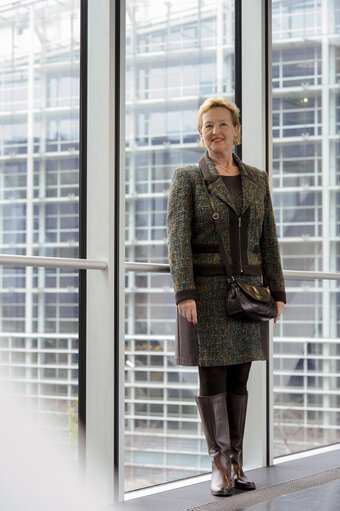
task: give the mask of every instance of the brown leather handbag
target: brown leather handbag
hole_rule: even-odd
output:
[[[202,174],[204,184],[205,184],[213,212],[212,216],[217,231],[219,250],[224,263],[228,279],[228,288],[226,300],[226,309],[228,314],[246,320],[252,320],[267,321],[274,318],[277,313],[276,303],[270,292],[269,287],[265,286],[260,286],[243,283],[235,279],[231,271],[228,254],[222,234],[220,219],[215,207],[213,199],[205,182]]]

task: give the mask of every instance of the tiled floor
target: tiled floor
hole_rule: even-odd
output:
[[[122,511],[151,511],[155,510],[166,511],[183,511],[190,508],[221,499],[210,494],[210,481],[196,484],[128,501],[120,506]],[[338,480],[326,484],[277,498],[269,502],[248,507],[246,511],[321,511],[340,511],[340,481]],[[250,471],[246,474],[257,483],[257,488],[261,488],[320,472],[340,466],[340,449],[331,452],[310,456],[297,460],[284,462],[273,466]]]

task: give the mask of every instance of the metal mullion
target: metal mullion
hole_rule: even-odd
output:
[[[269,175],[270,182],[272,188],[272,163],[273,159],[272,146],[273,143],[272,138],[272,73],[272,0],[266,0],[264,8],[264,72],[265,116],[265,148],[266,170]],[[273,374],[274,369],[273,364],[273,327],[272,322],[269,325],[269,338],[271,339],[270,346],[270,355],[266,363],[266,399],[267,403],[266,410],[266,445],[266,462],[267,466],[272,465],[273,461],[273,443],[274,433],[273,429],[274,415],[274,399],[273,395],[274,391]],[[281,215],[283,214],[281,209]]]
[[[80,99],[79,124],[79,256],[82,260],[87,258],[87,75],[88,45],[88,4],[87,0],[81,0],[80,7],[80,86],[79,95]],[[79,427],[78,430],[78,455],[80,472],[84,472],[86,465],[86,443],[85,439],[86,431],[86,322],[87,302],[86,298],[87,292],[87,278],[86,271],[79,269],[79,289],[78,302],[79,306],[78,315],[78,355],[79,359],[78,364],[78,420],[82,427],[82,431],[79,435]]]
[[[242,0],[235,0],[234,7],[234,24],[235,28],[234,41],[235,44],[234,49],[235,56],[234,61],[235,99],[236,104],[240,110],[242,120]],[[235,151],[238,156],[242,159],[242,139],[241,144],[235,147]]]
[[[125,290],[125,274],[124,270],[125,256],[125,153],[125,84],[126,62],[126,0],[116,0],[115,5],[115,33],[111,36],[115,51],[114,86],[115,90],[114,101],[115,120],[114,125],[114,143],[115,147],[114,156],[114,187],[115,191],[114,200],[115,211],[114,218],[114,249],[115,253],[114,266],[115,283],[114,290],[114,389],[113,421],[114,427],[113,444],[114,482],[113,480],[114,502],[124,501],[124,422],[124,400],[125,396],[124,387],[125,367],[124,360],[125,342],[124,338],[125,324],[125,312],[124,308]]]

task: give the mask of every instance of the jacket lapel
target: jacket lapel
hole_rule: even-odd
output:
[[[235,163],[238,167],[240,171],[241,176],[242,188],[242,211],[241,213],[242,215],[255,199],[258,195],[257,184],[253,179],[250,173],[247,168],[247,165],[243,163],[239,157],[233,152],[233,158]]]
[[[228,189],[224,184],[221,177],[216,169],[214,164],[206,152],[199,161],[199,166],[202,172],[205,181],[209,191],[212,195],[217,197],[224,202],[234,210],[235,210],[235,205],[231,195]]]
[[[206,152],[201,158],[199,162],[199,166],[210,192],[228,205],[235,211],[235,205],[232,196],[229,191],[227,186],[223,182],[221,177],[216,169],[214,164]],[[241,215],[244,213],[256,196],[256,185],[250,176],[245,165],[235,153],[233,153],[233,158],[240,171],[241,177],[243,202]]]

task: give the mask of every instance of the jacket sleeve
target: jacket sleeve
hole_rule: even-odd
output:
[[[264,284],[269,286],[270,291],[274,299],[286,303],[286,294],[278,242],[277,233],[269,185],[268,175],[265,173],[266,191],[264,205],[264,217],[262,231],[262,235],[260,240],[260,244],[262,257],[262,267],[264,280]]]
[[[168,241],[168,250],[170,269],[174,287],[176,304],[184,300],[191,299],[196,299],[196,293],[193,270],[191,240],[191,226],[193,215],[193,201],[192,188],[190,176],[186,169],[180,168],[174,172],[170,189],[168,201],[167,223]]]

